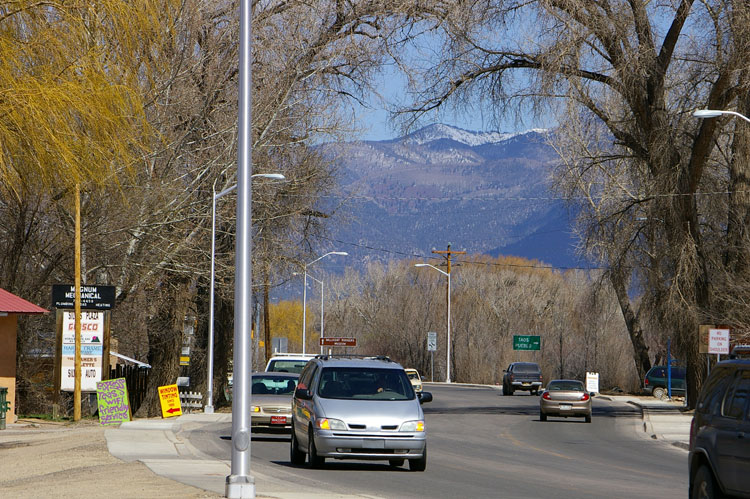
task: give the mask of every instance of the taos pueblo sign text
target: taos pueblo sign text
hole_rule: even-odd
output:
[[[108,310],[114,308],[115,296],[115,286],[97,286],[81,285],[81,309]],[[52,304],[54,308],[69,309],[75,308],[75,285],[52,285]]]

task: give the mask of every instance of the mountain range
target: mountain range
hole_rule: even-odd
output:
[[[573,267],[581,265],[574,251],[575,242],[566,208],[549,190],[549,172],[559,157],[548,143],[552,131],[535,129],[520,133],[482,132],[469,131],[443,124],[434,124],[392,140],[330,143],[323,146],[326,154],[336,159],[343,195],[342,221],[332,230],[332,238],[339,248],[368,261],[432,256],[431,249],[445,249],[449,243],[454,250],[466,250],[468,254],[511,255],[532,259],[558,267]]]

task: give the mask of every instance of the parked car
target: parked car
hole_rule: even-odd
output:
[[[539,365],[531,362],[516,362],[510,364],[504,372],[502,382],[504,395],[512,395],[516,390],[529,391],[533,395],[537,395],[542,387],[543,377]]]
[[[291,401],[299,377],[298,373],[261,372],[252,374],[251,381],[251,426],[256,429],[261,428],[281,430],[291,430]]]
[[[653,366],[647,373],[644,378],[643,386],[646,393],[651,394],[656,398],[661,399],[667,397],[668,392],[667,387],[668,377],[667,366]],[[680,366],[672,366],[671,372],[672,390],[672,395],[684,396],[686,388],[685,379],[685,375],[686,371],[684,367]]]
[[[391,466],[402,466],[407,459],[411,471],[425,471],[427,459],[425,422],[421,404],[433,400],[429,391],[416,394],[402,366],[385,357],[361,357],[321,355],[309,361],[302,373],[292,401],[292,432],[289,457],[294,465],[302,465],[307,455],[308,464],[313,468],[322,467],[326,458],[343,459],[388,460]]]
[[[265,369],[266,372],[284,372],[301,373],[307,362],[315,356],[313,355],[294,353],[278,353],[270,358]]]
[[[417,393],[421,392],[423,388],[422,385],[422,381],[419,373],[416,369],[406,368],[405,371],[414,389]]]
[[[576,380],[561,379],[563,380],[552,380],[548,384],[540,399],[540,421],[547,421],[548,415],[563,417],[584,417],[586,423],[590,423],[592,418],[592,398],[595,393],[587,393],[583,382]]]
[[[694,498],[708,498],[730,496],[750,497],[750,433],[750,359],[736,359],[720,362],[714,367],[705,383],[698,399],[691,425],[689,452],[689,497]]]

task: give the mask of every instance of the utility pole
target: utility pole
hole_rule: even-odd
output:
[[[447,344],[447,363],[446,370],[447,374],[446,379],[449,384],[450,382],[451,347],[450,341],[451,310],[451,299],[450,295],[451,291],[451,259],[453,254],[466,254],[466,251],[453,251],[450,244],[447,245],[447,250],[432,250],[432,254],[438,254],[443,256],[446,262],[447,270],[446,274],[447,276],[446,303],[447,301],[447,330],[448,332],[446,340]]]

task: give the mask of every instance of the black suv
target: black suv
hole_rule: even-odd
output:
[[[746,359],[722,361],[715,366],[704,386],[698,401],[691,426],[689,456],[690,498],[710,498],[728,495],[744,497],[750,497],[750,408],[750,360]]]
[[[516,362],[510,364],[504,372],[503,379],[503,395],[513,395],[514,391],[520,390],[530,391],[532,395],[537,395],[541,388],[543,380],[541,370],[538,364],[531,362]]]

